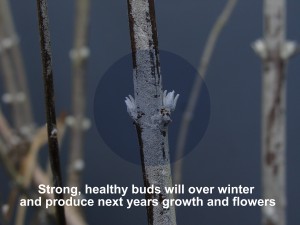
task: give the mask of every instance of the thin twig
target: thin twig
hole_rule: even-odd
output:
[[[68,168],[68,186],[72,186],[81,188],[81,179],[82,171],[84,168],[84,164],[83,151],[84,145],[85,123],[87,123],[86,114],[86,78],[87,72],[86,63],[89,56],[88,41],[88,33],[90,13],[90,0],[77,0],[76,3],[75,26],[75,37],[73,49],[71,50],[70,55],[72,66],[72,80],[73,84],[72,91],[72,117],[69,117],[71,127],[70,150]]]
[[[41,150],[42,146],[46,144],[47,142],[47,132],[46,127],[41,127],[43,128],[38,129],[33,138],[28,152],[24,159],[22,160],[20,172],[22,174],[23,178],[23,184],[26,189],[29,188],[31,183],[32,179],[33,172],[37,164],[37,159],[38,151]],[[16,215],[16,220],[15,225],[23,225],[25,221],[25,217],[27,208],[25,207],[19,206]],[[57,137],[61,140],[64,135],[65,127],[65,116],[63,116],[58,118],[57,123],[57,127],[59,132]],[[23,195],[21,197],[22,199],[27,198],[25,197],[27,196]],[[51,174],[50,178],[53,175]]]
[[[48,23],[47,0],[37,0],[38,17],[39,25],[40,38],[41,52],[43,72],[44,83],[45,97],[46,108],[47,122],[48,142],[49,148],[49,155],[53,177],[53,181],[54,187],[62,187],[62,179],[60,165],[60,160],[58,143],[57,136],[56,118],[54,96],[53,76],[51,52],[50,35]],[[57,221],[59,225],[66,225],[65,212],[64,207],[58,206],[56,207]],[[55,199],[64,199],[63,194],[59,194],[55,193]]]
[[[174,165],[174,183],[178,184],[182,182],[182,168],[183,160],[181,159],[183,156],[190,124],[192,120],[199,97],[201,91],[202,81],[205,77],[212,55],[221,32],[227,23],[237,3],[237,0],[228,0],[228,1],[222,12],[219,17],[216,21],[211,31],[207,40],[203,54],[201,58],[198,70],[199,76],[198,74],[195,78],[186,109],[185,110],[181,121],[176,147],[176,159],[179,159]]]
[[[7,49],[10,48],[10,47],[12,40],[8,39],[10,38],[5,37],[4,26],[4,21],[1,15],[0,13],[0,56],[2,72],[4,83],[6,93],[2,96],[2,100],[6,103],[9,103],[11,107],[12,115],[12,119],[14,127],[17,131],[20,131],[24,124],[22,112],[22,110],[20,106],[20,102],[22,101],[22,97],[18,90],[17,84],[14,75],[13,65],[12,65]]]
[[[12,46],[6,50],[10,56],[10,60],[14,68],[15,81],[18,87],[18,91],[22,94],[23,101],[20,102],[22,110],[23,126],[20,131],[24,136],[30,138],[33,133],[34,124],[33,123],[31,104],[28,88],[25,70],[21,52],[19,44],[19,38],[15,30],[14,23],[11,12],[9,0],[0,0],[0,6],[3,23],[4,29],[4,34],[7,39],[11,40]]]
[[[0,160],[5,170],[14,184],[22,193],[26,194],[27,198],[34,198],[27,188],[25,188],[23,176],[21,176],[9,159],[5,153],[7,151],[6,147],[0,139]],[[67,224],[70,225],[87,225],[87,224],[83,219],[83,218],[78,215],[77,212],[74,207],[66,207],[66,216]],[[37,187],[41,184],[50,185],[50,179],[46,175],[41,169],[39,166],[36,166],[33,172],[33,182],[36,187]],[[46,193],[41,196],[45,199],[53,199],[54,197],[52,194]],[[47,213],[52,213],[48,209]]]

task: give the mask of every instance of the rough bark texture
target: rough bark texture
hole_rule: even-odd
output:
[[[52,59],[51,54],[50,35],[48,21],[47,0],[37,0],[38,17],[39,25],[40,38],[41,52],[44,84],[45,96],[46,115],[47,123],[48,142],[49,148],[49,155],[53,177],[53,182],[54,187],[61,187],[62,185],[59,151],[57,135],[56,119],[53,82]],[[64,207],[58,206],[56,207],[57,219],[57,223],[60,225],[64,225],[66,224]],[[63,194],[59,194],[55,193],[55,199],[64,199]]]
[[[263,58],[263,80],[262,91],[263,95],[262,100],[262,172],[263,198],[272,199],[276,200],[276,207],[264,207],[262,213],[263,225],[286,225],[286,162],[285,158],[286,152],[286,70],[286,59],[283,59],[281,54],[284,49],[285,43],[285,0],[264,0],[264,41],[266,52],[265,58]]]
[[[165,193],[164,187],[172,185],[171,171],[169,158],[168,131],[167,127],[170,120],[170,109],[163,104],[164,95],[162,88],[159,59],[158,44],[155,16],[154,4],[154,0],[128,0],[128,10],[130,29],[134,72],[133,73],[135,101],[131,96],[131,108],[127,106],[130,114],[135,121],[140,148],[140,152],[145,186],[149,187],[153,185],[158,187],[162,190],[160,194],[147,194],[145,199],[156,199],[160,202],[158,206],[152,206],[147,207],[148,221],[149,225],[176,225],[175,208],[171,207],[167,209],[163,209],[162,204],[163,199],[169,199],[174,196]]]

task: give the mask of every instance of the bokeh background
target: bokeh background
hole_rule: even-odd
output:
[[[260,172],[260,133],[261,89],[261,63],[250,47],[251,43],[262,36],[262,0],[239,0],[236,8],[217,45],[207,74],[206,83],[208,89],[210,102],[210,118],[206,133],[197,146],[184,159],[183,183],[187,186],[202,186],[243,185],[256,187],[253,198],[259,198],[261,189]],[[95,126],[94,110],[94,98],[98,84],[108,69],[130,52],[130,45],[126,1],[117,0],[107,1],[92,1],[90,33],[90,42],[91,56],[88,63],[88,115],[92,121],[92,126],[86,136],[85,156],[86,164],[83,181],[91,186],[102,186],[108,184],[127,186],[133,184],[142,185],[142,175],[140,165],[128,161],[117,155],[101,137]],[[165,0],[156,2],[156,9],[160,49],[181,57],[193,67],[197,69],[206,39],[212,26],[225,4],[225,0]],[[49,2],[49,10],[52,46],[57,112],[70,112],[71,87],[71,76],[69,54],[73,42],[74,14],[74,1],[68,0],[63,1],[53,0]],[[300,155],[300,107],[299,103],[300,93],[300,57],[294,57],[288,65],[287,118],[287,184],[288,206],[287,210],[288,224],[293,225],[300,223],[299,205],[300,197],[299,163]],[[23,1],[11,0],[16,27],[21,39],[21,45],[26,66],[36,121],[40,125],[45,123],[40,54],[35,1]],[[214,225],[249,225],[260,224],[260,208],[256,207],[216,207],[212,208],[182,207],[177,209],[178,224],[193,225],[205,224]],[[92,207],[85,209],[89,224],[106,224],[110,225],[129,224],[147,224],[145,207],[138,207],[130,209],[111,207]],[[296,0],[287,0],[287,37],[292,40],[300,40],[299,18],[300,2]],[[130,82],[119,85],[122,89],[115,88],[112,83],[109,89],[114,93],[124,92],[130,94],[133,87]],[[1,179],[0,190],[2,194],[7,193],[9,186],[7,177],[1,169]],[[163,81],[171,88],[173,83],[178,86],[185,78],[176,73],[176,78]],[[68,136],[62,145],[62,165],[67,163]],[[132,143],[138,142],[126,132],[119,132],[120,136]],[[110,120],[112,130],[116,121],[113,116],[105,119]],[[124,126],[132,126],[129,118],[125,117]],[[197,138],[197,129],[189,134]],[[124,146],[124,151],[132,151],[139,152],[135,149],[128,149]],[[96,199],[102,196],[85,196]],[[190,82],[194,81],[191,77],[185,76]],[[182,105],[188,99],[181,98]],[[127,116],[124,104],[123,113]],[[188,95],[189,89],[183,91]],[[179,107],[177,113],[184,109]],[[115,103],[123,104],[123,100]],[[196,122],[202,119],[197,117]],[[171,135],[171,139],[177,138]]]

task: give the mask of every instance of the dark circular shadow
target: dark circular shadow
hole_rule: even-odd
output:
[[[133,95],[132,60],[130,53],[120,59],[110,67],[100,80],[95,93],[94,102],[94,117],[97,129],[101,137],[110,149],[122,158],[133,163],[140,164],[140,156],[136,130],[130,117],[127,112],[124,100],[129,94]],[[175,112],[172,113],[172,122],[169,127],[169,141],[171,162],[176,161],[175,157],[176,143],[183,114],[188,102],[190,92],[196,76],[200,76],[195,68],[184,59],[178,55],[165,51],[161,51],[160,56],[164,90],[172,91],[173,90],[180,95]],[[203,80],[199,98],[197,104],[195,112],[189,127],[185,148],[183,156],[187,155],[190,152],[198,145],[204,135],[208,125],[210,116],[210,100],[208,88]]]

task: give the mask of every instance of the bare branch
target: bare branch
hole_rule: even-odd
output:
[[[222,12],[219,17],[216,21],[210,33],[206,43],[204,51],[199,64],[198,72],[201,76],[196,76],[190,95],[187,106],[184,112],[183,117],[181,121],[176,147],[176,159],[180,159],[174,164],[174,183],[178,184],[182,182],[182,168],[183,160],[181,159],[184,153],[188,131],[189,131],[190,122],[192,121],[195,110],[199,96],[201,91],[202,81],[206,76],[207,69],[209,65],[212,55],[221,32],[227,23],[237,3],[237,0],[228,0],[228,1]]]
[[[27,194],[25,195],[30,198],[34,197],[30,195],[28,191],[28,188],[25,187],[24,179],[14,167],[11,163],[11,160],[3,153],[7,152],[6,146],[0,141],[0,160],[6,171],[14,183],[22,193]],[[66,207],[66,218],[68,225],[87,225],[87,224],[83,219],[83,218],[78,215],[76,209],[73,207]],[[33,173],[33,182],[36,187],[37,187],[41,184],[50,185],[50,180],[42,170],[37,166],[34,170]],[[47,193],[43,195],[42,196],[46,199],[52,199],[55,197],[51,194],[47,194]],[[51,211],[46,212],[51,214]]]
[[[20,106],[20,102],[24,100],[22,93],[18,92],[18,88],[15,79],[14,75],[13,66],[11,62],[8,54],[7,49],[11,44],[11,40],[6,38],[4,34],[4,28],[3,21],[0,16],[0,56],[2,72],[4,83],[6,93],[2,96],[2,100],[6,103],[10,104],[12,113],[12,119],[14,127],[17,131],[20,131],[24,124],[23,123],[22,110]]]
[[[133,65],[133,77],[135,98],[130,97],[125,100],[128,110],[135,123],[139,142],[144,183],[145,187],[155,186],[160,188],[161,192],[159,195],[146,194],[146,199],[158,199],[158,206],[151,205],[147,207],[148,221],[148,225],[176,225],[175,206],[164,209],[162,203],[162,199],[172,199],[173,195],[165,192],[165,187],[172,186],[172,180],[170,164],[168,138],[168,125],[171,121],[170,116],[171,111],[175,108],[178,96],[174,98],[174,92],[163,94],[162,87],[158,46],[158,40],[156,24],[154,0],[128,0],[128,12],[130,29]]]
[[[290,57],[296,54],[298,48],[296,43],[291,41],[286,40],[286,0],[264,0],[263,19],[264,17],[264,36],[262,41],[265,52],[265,57],[262,57],[263,70],[262,93],[262,140],[262,197],[265,199],[275,199],[276,203],[275,207],[266,206],[262,208],[262,224],[267,225],[287,225],[286,216],[286,71],[287,63]]]
[[[68,168],[68,186],[72,186],[81,188],[81,177],[84,166],[83,150],[84,146],[84,135],[87,127],[85,125],[88,121],[86,118],[86,80],[87,72],[86,63],[89,55],[88,42],[88,31],[90,15],[90,0],[77,0],[76,3],[75,28],[75,37],[73,49],[71,50],[70,55],[72,63],[72,73],[73,75],[72,80],[73,84],[72,93],[72,112],[73,116],[68,119],[71,129],[70,150]]]
[[[37,163],[38,157],[37,159],[38,152],[42,147],[44,145],[47,143],[47,131],[45,126],[37,130],[37,131],[32,139],[32,141],[28,152],[26,156],[22,159],[20,173],[22,174],[23,178],[23,186],[27,189],[29,188],[31,183],[32,179],[33,172],[37,165]],[[25,217],[27,208],[25,207],[19,206],[17,211],[16,218],[16,225],[23,225],[25,221]],[[59,118],[58,117],[57,126],[59,132],[57,137],[61,140],[64,135],[65,127],[65,117],[64,115]],[[26,198],[26,196],[22,194],[21,198]]]
[[[49,27],[48,23],[47,0],[37,0],[38,17],[40,38],[41,52],[44,82],[45,98],[46,105],[47,125],[49,152],[49,154],[53,178],[54,187],[62,187],[62,179],[60,165],[59,149],[58,144],[57,135],[56,118],[54,96],[53,76],[51,51],[50,36]],[[66,225],[65,214],[64,207],[58,206],[56,207],[57,221],[59,225]],[[59,194],[55,193],[55,199],[64,199],[63,194]]]
[[[2,33],[5,41],[11,45],[6,45],[6,49],[1,50],[5,50],[5,54],[10,63],[13,68],[11,68],[11,80],[14,80],[18,91],[17,95],[22,96],[22,101],[19,101],[20,107],[22,111],[20,117],[22,121],[22,126],[19,131],[26,137],[30,138],[33,132],[34,124],[33,124],[31,104],[29,94],[26,76],[19,44],[19,39],[15,30],[13,19],[11,13],[10,5],[8,0],[0,0],[0,15],[2,27]],[[7,68],[9,65],[7,63]]]
[[[74,207],[66,207],[65,209],[67,224],[70,225],[87,225],[87,224],[83,219],[83,218],[78,215],[76,209],[75,211]],[[46,175],[45,175],[41,169],[37,167],[34,171],[33,177],[33,181],[36,187],[37,186],[41,184],[48,185],[50,185],[50,181]],[[55,197],[51,194],[47,194],[47,192],[44,196],[44,197],[49,199],[53,199]]]

